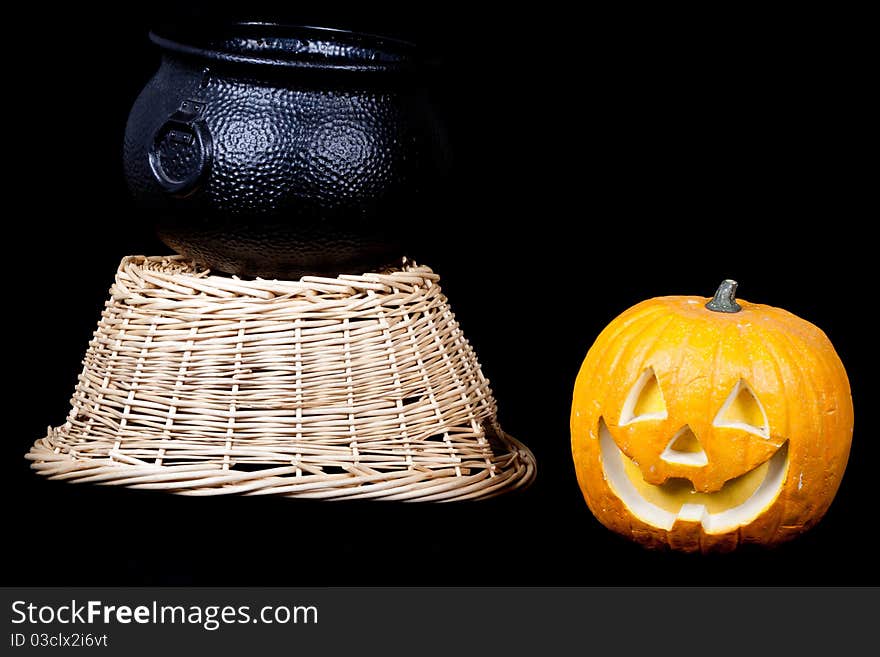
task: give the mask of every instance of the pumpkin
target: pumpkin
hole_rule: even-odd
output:
[[[853,430],[853,407],[847,374],[828,337],[816,326],[784,310],[735,299],[736,282],[726,280],[712,299],[690,296],[670,296],[644,300],[618,316],[600,334],[586,356],[575,382],[571,416],[572,453],[578,482],[590,510],[603,525],[648,547],[666,547],[691,552],[728,551],[743,543],[776,544],[796,536],[818,522],[828,508],[838,488],[847,463]]]

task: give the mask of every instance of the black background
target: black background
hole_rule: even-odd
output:
[[[540,2],[519,10],[481,6],[312,3],[316,8],[246,2],[247,13],[209,3],[121,3],[108,8],[21,6],[6,16],[5,157],[6,226],[4,488],[4,584],[410,585],[609,584],[879,584],[868,535],[876,527],[877,442],[868,417],[877,392],[871,311],[877,305],[863,197],[869,183],[862,111],[865,82],[854,69],[861,53],[850,19],[819,14],[749,14],[555,8]],[[324,503],[253,498],[197,499],[48,482],[30,473],[23,455],[47,425],[63,423],[82,357],[121,256],[167,251],[133,215],[121,171],[121,141],[128,109],[159,61],[146,32],[157,21],[220,13],[360,29],[410,38],[437,52],[444,63],[435,90],[455,148],[452,188],[436,224],[436,240],[413,257],[441,273],[445,290],[494,387],[504,428],[528,444],[538,459],[538,480],[529,491],[482,503],[443,505]],[[724,276],[739,279],[741,297],[786,308],[825,329],[850,373],[857,419],[849,467],[831,511],[814,531],[775,550],[748,548],[731,555],[702,557],[648,552],[608,532],[592,517],[578,490],[570,458],[568,420],[572,386],[581,360],[600,329],[633,302],[663,294],[710,294]]]

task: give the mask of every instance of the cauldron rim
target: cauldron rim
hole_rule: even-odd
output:
[[[149,33],[150,40],[164,50],[179,54],[197,57],[218,62],[288,68],[359,72],[402,72],[418,68],[419,61],[416,44],[394,37],[322,26],[256,21],[237,22],[169,24],[155,27]],[[269,38],[280,39],[306,44],[306,50],[275,48],[259,41]],[[313,46],[319,42],[340,47],[329,52],[316,52]],[[247,43],[232,44],[231,39],[246,39]]]

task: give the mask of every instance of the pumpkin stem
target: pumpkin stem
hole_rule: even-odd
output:
[[[735,313],[741,311],[742,307],[736,302],[735,295],[738,284],[735,280],[726,279],[719,286],[712,300],[705,304],[706,308],[712,311],[730,313]]]

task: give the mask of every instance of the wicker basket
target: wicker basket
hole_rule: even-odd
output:
[[[441,501],[482,498],[530,484],[535,474],[534,458],[527,448],[499,430],[492,392],[438,285],[438,276],[428,268],[404,263],[400,270],[329,279],[310,276],[299,281],[247,280],[212,275],[180,257],[130,257],[123,259],[97,329],[87,351],[67,422],[36,442],[27,456],[36,472],[54,479],[119,485],[194,495],[269,494],[309,498]]]

